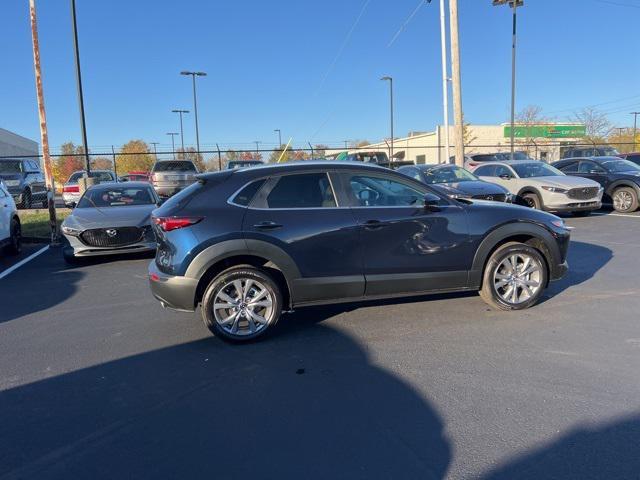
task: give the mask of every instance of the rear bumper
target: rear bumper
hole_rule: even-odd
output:
[[[163,273],[157,267],[155,261],[152,261],[149,266],[149,281],[152,294],[163,306],[182,311],[195,311],[195,296],[199,280],[182,276],[174,276]]]
[[[193,183],[194,182],[188,182],[186,183],[158,183],[152,184],[157,194],[162,197],[169,197],[179,192]]]

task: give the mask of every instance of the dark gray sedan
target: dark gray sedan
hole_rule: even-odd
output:
[[[504,187],[488,182],[482,180],[466,170],[457,166],[451,165],[442,164],[438,165],[420,165],[401,167],[397,171],[424,183],[430,185],[451,198],[469,198],[502,202],[513,202],[513,197]]]
[[[152,251],[156,250],[156,241],[151,225],[151,212],[161,203],[156,193],[149,183],[142,182],[99,184],[88,189],[81,198],[70,216],[65,219],[62,225],[62,232],[66,240],[63,255],[68,262],[72,262],[79,257]]]

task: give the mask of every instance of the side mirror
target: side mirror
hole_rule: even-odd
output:
[[[440,202],[441,201],[440,197],[432,193],[426,193],[424,197],[424,208],[428,210],[436,210],[439,208]]]
[[[157,202],[156,203],[156,204],[158,207],[162,205],[165,201],[165,199],[159,198]]]
[[[588,172],[591,174],[598,174],[602,173],[601,171],[596,169],[593,169]]]
[[[72,201],[67,204],[70,209],[74,209],[77,205],[77,203]]]
[[[510,174],[506,173],[504,174],[502,174],[498,177],[504,180],[509,180],[513,178]]]

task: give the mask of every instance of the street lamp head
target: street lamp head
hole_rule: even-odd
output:
[[[190,113],[190,111],[188,110],[175,109],[171,111],[174,113]]]
[[[171,135],[171,136],[175,135],[179,135],[179,133],[175,132],[169,132],[165,134],[167,135]]]
[[[384,76],[379,80],[386,81],[391,81],[392,79],[392,77],[388,76]]]
[[[201,72],[202,71],[198,72],[194,72],[195,75],[198,76],[205,76],[208,74],[205,72]]]
[[[180,75],[191,75],[195,72],[186,71],[182,71],[181,70]]]
[[[508,4],[509,6],[513,8],[514,6],[518,7],[522,7],[524,4],[524,0],[492,0],[492,5],[495,6],[499,6]]]

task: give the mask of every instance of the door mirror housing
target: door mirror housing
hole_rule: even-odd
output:
[[[588,172],[591,174],[599,174],[604,173],[600,170],[596,169],[592,169]]]
[[[498,177],[504,180],[509,180],[513,178],[514,177],[510,174],[506,173],[502,174]]]
[[[73,201],[67,204],[70,209],[74,209],[77,205],[77,202]]]
[[[428,210],[437,210],[440,204],[441,200],[439,196],[432,193],[426,193],[423,200],[424,208]]]

